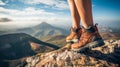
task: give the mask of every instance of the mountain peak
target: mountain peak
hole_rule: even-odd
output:
[[[39,25],[44,26],[53,26],[51,25],[50,24],[46,22],[43,22]]]
[[[49,24],[46,22],[41,22],[41,24]]]
[[[40,29],[52,28],[54,27],[46,22],[42,22],[42,23],[36,26],[35,27],[35,28]]]
[[[34,27],[33,29],[36,30],[35,35],[36,36],[49,36],[58,34],[59,35],[63,34],[66,35],[67,33],[68,32],[64,29],[59,28],[55,27],[52,25],[48,23],[44,22],[42,22],[42,23]]]

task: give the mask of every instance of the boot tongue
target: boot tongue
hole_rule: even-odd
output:
[[[92,26],[87,27],[89,28],[84,28],[83,26],[84,31],[91,33],[94,33],[95,32],[95,28]]]

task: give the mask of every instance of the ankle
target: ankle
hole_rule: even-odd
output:
[[[80,26],[77,26],[73,25],[72,28],[76,29],[80,29]]]

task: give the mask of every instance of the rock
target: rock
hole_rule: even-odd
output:
[[[32,59],[33,57],[32,62],[35,61],[34,57],[35,59],[35,57],[39,58],[39,60],[38,62],[34,62],[35,65],[33,66],[38,67],[119,67],[120,61],[119,62],[120,58],[120,40],[112,41],[112,42],[108,40],[106,40],[105,43],[106,44],[100,47],[94,48],[93,48],[90,50],[78,53],[70,50],[71,49],[67,49],[66,46],[64,49],[64,47],[58,50],[53,51],[48,53],[38,54],[35,56],[31,57]],[[28,67],[27,65],[29,65],[30,61],[29,63],[25,66]],[[37,60],[38,60],[37,58],[36,61]]]

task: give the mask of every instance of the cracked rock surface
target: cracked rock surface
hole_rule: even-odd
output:
[[[106,40],[105,43],[106,44],[100,47],[94,48],[93,48],[90,50],[78,53],[76,52],[70,51],[72,50],[62,49],[57,50],[47,53],[41,54],[37,56],[36,56],[33,58],[38,57],[39,59],[39,60],[36,64],[32,61],[36,61],[34,59],[30,61],[36,66],[34,67],[119,67],[120,61],[119,62],[120,58],[120,40]],[[29,66],[29,67],[33,67],[31,66],[30,65],[30,63],[29,63],[25,66],[28,67],[29,64]],[[36,60],[38,60],[37,58]]]

